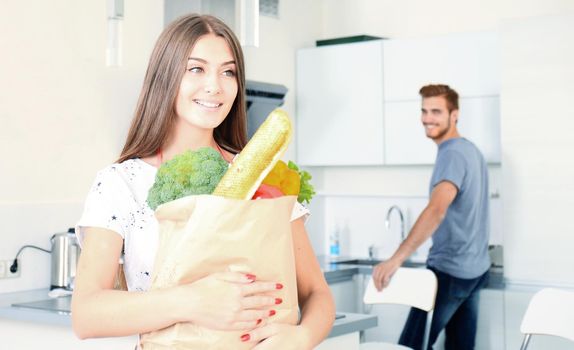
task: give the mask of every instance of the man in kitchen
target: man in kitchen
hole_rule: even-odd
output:
[[[373,273],[373,280],[378,290],[384,289],[396,271],[422,243],[432,236],[433,243],[427,259],[427,267],[434,272],[438,280],[438,289],[428,342],[430,350],[441,331],[445,330],[445,350],[455,349],[459,350],[474,349],[478,311],[479,290],[487,281],[490,262],[488,252],[489,228],[488,179],[487,167],[483,156],[474,144],[460,135],[457,129],[457,122],[459,117],[458,94],[447,85],[426,85],[418,91],[422,98],[421,119],[426,135],[438,145],[438,152],[430,183],[429,202],[416,221],[409,234],[390,259],[375,266]],[[398,343],[416,349],[422,349],[427,313],[412,307]]]

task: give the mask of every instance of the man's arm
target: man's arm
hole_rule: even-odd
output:
[[[443,220],[448,208],[458,193],[457,187],[452,183],[448,181],[443,181],[434,187],[428,204],[418,218],[406,239],[401,244],[397,250],[390,259],[375,266],[373,273],[374,284],[379,291],[387,286],[392,276],[396,271],[409,256],[415,252],[417,248],[433,234]]]

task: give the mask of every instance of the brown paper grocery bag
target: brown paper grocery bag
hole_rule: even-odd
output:
[[[155,214],[160,224],[160,240],[152,277],[152,290],[194,281],[214,272],[237,271],[256,274],[258,280],[277,281],[284,284],[284,288],[276,293],[284,301],[275,307],[277,314],[268,321],[295,324],[298,320],[298,309],[296,279],[290,220],[293,207],[296,197],[288,196],[273,199],[251,200],[236,200],[208,195],[186,197],[166,203],[158,207]],[[141,335],[141,344],[144,350],[171,349],[248,349],[252,346],[241,341],[240,337],[245,331],[218,331],[200,327],[190,323],[179,323],[166,328]]]

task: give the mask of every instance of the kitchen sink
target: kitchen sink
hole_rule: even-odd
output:
[[[370,266],[374,266],[385,260],[371,259],[352,259],[348,260],[343,260],[331,262],[334,264],[346,264],[351,265]],[[423,262],[414,262],[406,260],[402,265],[402,267],[422,267],[427,265]]]

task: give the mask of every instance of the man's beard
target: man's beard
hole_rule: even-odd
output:
[[[430,138],[435,141],[437,140],[441,140],[450,130],[451,126],[451,118],[449,114],[448,121],[446,127],[435,136],[427,136]]]

